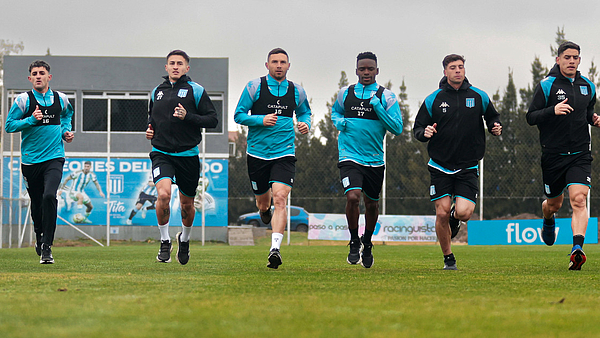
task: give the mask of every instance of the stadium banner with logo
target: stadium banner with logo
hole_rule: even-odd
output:
[[[414,216],[392,215],[380,215],[376,225],[372,240],[390,242],[394,241],[405,242],[435,242],[437,238],[435,231],[435,216]],[[309,219],[309,226],[308,239],[315,240],[340,240],[349,241],[350,237],[345,214],[317,214],[311,213]],[[364,233],[365,223],[364,215],[360,215],[359,222],[359,234]]]
[[[541,238],[542,224],[542,219],[528,219],[524,220],[498,220],[468,221],[468,245],[546,245]],[[555,221],[556,244],[565,244],[572,245],[572,239],[571,218],[557,218]],[[598,243],[598,217],[589,218],[585,239],[585,243]]]
[[[156,194],[151,174],[152,165],[150,159],[128,158],[112,158],[109,164],[105,158],[66,158],[63,170],[63,176],[58,194],[58,215],[72,223],[83,225],[106,225],[106,212],[109,210],[111,226],[124,226],[128,225],[147,226],[157,225],[155,208]],[[227,226],[228,194],[228,159],[207,159],[203,166],[206,178],[200,178],[194,201],[196,213],[194,224],[200,226],[202,205],[202,191],[205,190],[204,206],[206,214],[206,226]],[[19,183],[22,184],[22,197],[27,197],[25,186],[19,176],[20,167],[19,158],[14,158],[12,165],[8,157],[4,157],[4,169],[3,196],[10,196],[10,172],[13,176],[13,198],[19,198]],[[171,225],[181,225],[181,218],[178,187],[173,183],[171,205]],[[28,204],[25,199],[20,205],[26,211]],[[13,203],[14,216],[18,210],[18,204]],[[106,199],[107,187],[110,191],[110,202]],[[8,213],[4,213],[5,222],[8,221]],[[66,224],[59,218],[56,224]],[[107,185],[107,172],[110,172]],[[98,188],[102,189],[102,195]]]

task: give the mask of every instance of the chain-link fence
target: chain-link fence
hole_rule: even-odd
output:
[[[522,218],[541,217],[541,204],[544,199],[540,161],[541,155],[537,127],[528,126],[523,115],[501,116],[504,127],[503,136],[497,137],[487,134],[487,149],[483,164],[483,195],[478,198],[474,219],[479,219],[480,206],[483,206],[483,219],[517,217]],[[337,132],[325,123],[319,123],[321,138],[309,137],[297,134],[296,143],[296,177],[291,196],[292,205],[300,206],[313,213],[345,213],[345,198],[340,181],[338,167]],[[386,179],[380,202],[381,213],[404,215],[435,215],[434,205],[429,198],[430,177],[427,168],[428,157],[426,144],[412,138],[412,124],[408,123],[400,136],[386,135]],[[245,148],[246,136],[243,130],[236,139],[236,155],[230,158],[229,195],[229,222],[234,224],[239,214],[257,211],[247,174]],[[592,216],[599,216],[600,194],[592,187],[590,209]],[[592,154],[597,158],[600,147],[600,131],[592,129]],[[563,208],[557,213],[557,217],[570,217],[571,211],[566,192]],[[598,162],[594,160],[592,170],[592,183],[598,179]]]

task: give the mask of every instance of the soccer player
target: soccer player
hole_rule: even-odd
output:
[[[286,223],[287,213],[285,208],[287,197],[292,189],[295,173],[295,139],[293,114],[296,114],[298,131],[303,134],[308,134],[311,123],[311,112],[305,91],[302,87],[286,78],[287,73],[291,65],[286,51],[280,48],[275,48],[269,52],[265,65],[269,75],[250,81],[244,89],[237,105],[234,117],[236,123],[248,126],[247,149],[247,161],[249,177],[261,218],[266,225],[272,222],[272,243],[268,257],[267,267],[277,269],[282,263],[280,248]],[[271,214],[271,198],[274,204],[274,212]]]
[[[427,147],[430,158],[428,165],[431,182],[429,194],[435,205],[436,215],[436,232],[444,257],[444,270],[457,270],[456,260],[451,248],[451,241],[459,232],[461,223],[469,220],[474,210],[478,192],[478,164],[485,154],[485,135],[484,118],[489,132],[498,137],[502,131],[499,115],[486,93],[470,84],[465,76],[464,57],[456,54],[449,54],[442,61],[444,77],[440,81],[439,88],[427,97],[418,111],[413,129],[415,138],[423,142],[429,142]]]
[[[131,225],[133,217],[142,209],[142,218],[145,218],[147,210],[154,210],[157,197],[156,187],[153,181],[152,176],[150,176],[149,180],[144,188],[139,192],[138,199],[134,207],[131,211],[129,217],[126,222],[127,225]],[[144,206],[147,201],[150,205],[148,207]]]
[[[52,264],[54,261],[51,249],[56,228],[57,208],[57,192],[62,176],[65,158],[63,141],[70,143],[74,139],[74,135],[71,131],[71,123],[73,112],[73,108],[65,94],[49,89],[49,83],[52,78],[49,64],[41,60],[37,60],[30,64],[28,80],[32,83],[33,89],[17,96],[7,116],[5,129],[8,133],[21,132],[21,170],[25,180],[25,184],[31,200],[31,216],[33,221],[36,238],[35,250],[40,258],[40,264]]]
[[[218,123],[216,111],[204,87],[194,81],[186,74],[190,70],[189,57],[183,50],[173,50],[167,56],[165,81],[153,89],[149,105],[149,123],[145,137],[150,140],[153,147],[150,156],[152,163],[153,180],[157,191],[156,212],[161,241],[161,245],[157,258],[158,262],[171,263],[172,244],[169,232],[171,186],[174,182],[178,187],[182,221],[182,231],[177,233],[178,248],[176,257],[178,262],[184,266],[189,260],[189,241],[195,213],[193,202],[200,174],[200,165],[198,144],[202,141],[202,128],[215,128]]]
[[[379,196],[383,183],[385,167],[383,156],[383,141],[387,130],[398,136],[404,128],[400,109],[396,96],[392,92],[377,84],[376,77],[379,73],[376,55],[371,52],[364,52],[357,55],[356,73],[359,82],[341,89],[333,106],[331,117],[335,127],[339,130],[338,143],[340,176],[346,198],[346,215],[350,237],[350,251],[347,258],[349,264],[360,264],[366,268],[371,268],[374,262],[372,251],[373,245],[371,239],[379,216]],[[362,192],[365,208],[365,230],[363,235],[359,238],[358,223],[360,214],[359,205]]]
[[[537,85],[532,102],[526,115],[527,123],[538,126],[542,151],[541,161],[545,199],[542,203],[543,222],[542,239],[549,247],[555,243],[555,213],[562,207],[564,190],[568,189],[571,207],[573,211],[571,223],[573,238],[573,246],[568,270],[580,270],[587,259],[582,249],[588,222],[586,200],[591,184],[591,167],[592,157],[590,149],[591,145],[588,124],[600,127],[600,118],[594,111],[596,96],[595,85],[577,70],[580,63],[580,46],[569,41],[561,44],[557,51],[556,63],[545,78]]]
[[[77,209],[83,209],[84,204],[86,208],[84,215],[84,218],[82,222],[90,224],[91,222],[88,218],[93,208],[91,200],[84,190],[85,187],[91,182],[93,182],[99,192],[100,195],[103,199],[105,196],[94,172],[91,171],[92,161],[85,161],[84,164],[83,169],[75,172],[68,176],[62,184],[60,189],[63,190],[67,187],[67,183],[71,180],[73,180],[68,195],[71,200],[77,202]]]

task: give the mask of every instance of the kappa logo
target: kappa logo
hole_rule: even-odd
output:
[[[448,103],[444,101],[444,102],[441,103],[439,107],[442,108],[442,112],[445,113],[447,112],[447,108],[450,107]]]
[[[562,89],[557,89],[559,90],[555,93],[558,95],[566,95],[566,92]]]
[[[165,94],[161,91],[159,91],[156,96],[156,98],[157,100],[161,100],[164,95]]]

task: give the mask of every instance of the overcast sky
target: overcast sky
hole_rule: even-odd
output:
[[[291,67],[287,78],[303,85],[312,103],[315,119],[321,118],[326,111],[325,103],[336,93],[341,70],[346,72],[351,83],[355,82],[355,56],[362,51],[372,51],[378,55],[380,72],[378,82],[383,84],[389,80],[393,81],[395,94],[404,78],[413,116],[426,96],[436,89],[442,74],[441,60],[449,53],[463,54],[466,59],[466,74],[472,84],[491,94],[506,87],[509,68],[513,70],[516,87],[521,88],[531,82],[530,65],[537,54],[548,68],[554,63],[549,47],[554,41],[558,27],[563,27],[567,38],[582,46],[580,71],[586,76],[592,59],[600,64],[600,1],[512,0],[499,1],[471,0],[440,1],[428,0],[405,1],[401,0],[362,1],[352,0],[308,0],[286,1],[261,0],[139,1],[116,0],[90,1],[28,1],[0,0],[0,38],[25,43],[24,55],[44,55],[49,47],[53,56],[125,56],[164,57],[171,49],[183,49],[193,57],[229,57],[229,130],[236,130],[233,113],[244,85],[250,80],[267,74],[264,64],[268,50],[280,46],[289,52]]]

